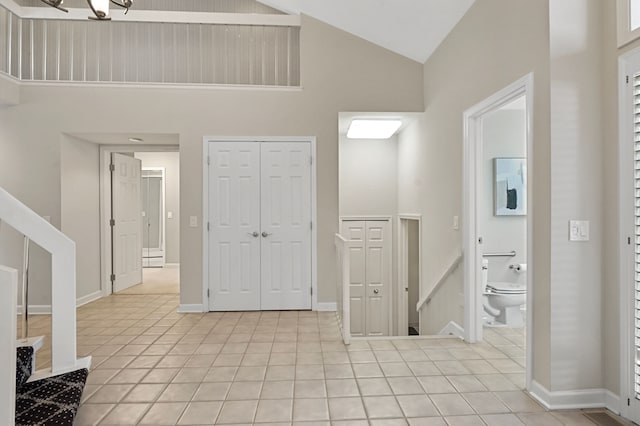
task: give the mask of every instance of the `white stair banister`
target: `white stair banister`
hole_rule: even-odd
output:
[[[426,295],[417,302],[416,309],[419,312],[424,306],[430,302],[432,298],[435,294],[442,286],[446,281],[449,275],[458,267],[461,262],[463,258],[463,254],[459,253],[447,269],[436,283]]]
[[[76,282],[75,243],[32,210],[0,187],[0,221],[12,227],[51,254],[52,270],[51,278],[52,310],[51,330],[52,336],[52,374],[58,374],[79,368],[86,368],[90,363],[90,356],[77,361],[76,346]],[[15,305],[18,296],[12,300]]]
[[[349,286],[350,272],[350,251],[351,247],[348,240],[338,234],[335,234],[334,243],[336,247],[337,273],[338,271],[337,284],[337,305],[338,317],[341,323],[340,326],[344,344],[350,344],[351,335],[350,332],[350,290]]]
[[[0,265],[0,344],[3,349],[0,352],[0,365],[4,366],[0,370],[0,424],[11,426],[15,425],[16,377],[16,349],[15,349],[17,321],[17,309],[16,305],[18,284],[18,274],[16,270]]]

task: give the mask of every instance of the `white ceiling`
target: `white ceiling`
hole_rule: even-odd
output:
[[[421,63],[425,62],[469,9],[475,0],[257,0],[262,3],[290,14],[305,14]]]

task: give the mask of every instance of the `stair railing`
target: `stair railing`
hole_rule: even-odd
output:
[[[50,372],[39,372],[34,376],[38,378],[62,373],[81,368],[89,368],[91,357],[77,359],[76,346],[76,278],[75,243],[47,221],[2,188],[0,188],[0,221],[8,225],[38,245],[51,254],[51,362],[52,366]],[[14,344],[1,350],[15,350],[15,339]],[[28,311],[28,301],[23,299],[23,307]],[[13,303],[18,303],[14,298]]]
[[[461,252],[452,262],[436,283],[426,295],[421,299],[417,302],[416,309],[418,312],[426,305],[431,301],[433,297],[439,290],[444,284],[451,273],[458,267],[461,262],[463,258],[463,254]]]
[[[30,239],[26,236],[24,236],[23,251],[23,263],[22,286],[22,293],[21,295],[22,305],[21,328],[22,340],[25,341],[29,338],[28,328],[29,300],[29,294],[28,290],[29,286],[29,257]]]

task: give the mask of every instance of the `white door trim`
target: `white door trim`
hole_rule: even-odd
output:
[[[464,320],[465,340],[471,343],[481,341],[483,329],[481,318],[482,306],[482,294],[480,290],[481,274],[481,252],[478,248],[478,229],[476,221],[477,197],[480,192],[478,186],[483,180],[477,178],[482,169],[482,117],[521,96],[526,95],[526,129],[527,134],[528,188],[527,205],[531,207],[527,211],[527,262],[529,266],[527,274],[527,314],[526,325],[527,329],[526,356],[526,389],[530,388],[532,377],[531,361],[532,357],[533,332],[532,315],[534,271],[533,264],[533,201],[533,126],[533,74],[529,73],[465,111],[463,115],[463,213],[462,222],[463,236],[465,307],[465,316]]]
[[[398,214],[398,247],[397,251],[398,259],[397,267],[398,277],[396,287],[396,293],[398,302],[397,317],[397,322],[398,326],[397,335],[404,336],[408,336],[408,293],[405,289],[404,284],[408,279],[407,260],[408,252],[408,228],[407,220],[414,220],[418,222],[419,243],[418,246],[420,251],[422,247],[422,215],[418,214]],[[421,255],[419,258],[419,268],[418,289],[419,291],[418,300],[422,300],[422,278],[423,276]],[[422,324],[422,313],[420,310],[419,315],[419,324]]]
[[[627,419],[631,414],[630,407],[622,402],[633,397],[631,390],[633,372],[631,368],[631,356],[632,348],[631,344],[632,328],[630,319],[634,308],[634,290],[632,285],[633,279],[634,245],[633,247],[634,224],[633,211],[634,207],[633,168],[634,148],[632,143],[628,143],[634,132],[632,96],[631,92],[627,89],[626,78],[633,70],[640,70],[640,49],[637,48],[619,57],[618,62],[618,100],[619,104],[618,165],[619,192],[618,203],[618,251],[619,284],[620,372],[620,414]],[[631,238],[632,245],[627,243],[627,238]]]
[[[245,137],[203,136],[202,167],[203,190],[202,199],[202,243],[203,251],[202,263],[203,267],[202,274],[202,306],[203,312],[209,312],[208,287],[209,265],[209,258],[208,235],[206,221],[209,216],[208,204],[209,200],[208,157],[208,142],[290,142],[309,143],[311,150],[311,218],[312,222],[311,239],[311,266],[312,310],[318,310],[317,267],[317,173],[316,137],[311,136],[293,137]]]
[[[161,230],[161,243],[159,248],[162,250],[162,266],[166,265],[166,167],[143,167],[141,172],[148,171],[160,171],[161,173]]]
[[[99,167],[100,183],[100,228],[101,250],[101,287],[102,297],[112,294],[110,277],[111,273],[111,244],[109,220],[111,216],[110,177],[109,165],[111,157],[111,153],[118,152],[123,153],[146,152],[179,152],[179,146],[173,145],[100,145],[100,163]]]

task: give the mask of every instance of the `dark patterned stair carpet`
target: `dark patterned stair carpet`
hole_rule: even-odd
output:
[[[16,389],[18,389],[27,382],[32,373],[34,351],[33,347],[29,346],[25,346],[23,347],[18,347],[17,349],[16,376]]]
[[[63,425],[68,426],[72,425],[79,406],[88,373],[87,368],[32,382],[27,383],[19,388],[16,403],[16,426]]]

